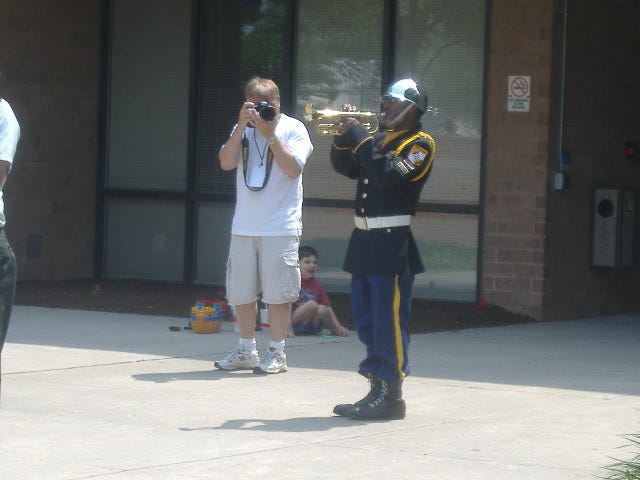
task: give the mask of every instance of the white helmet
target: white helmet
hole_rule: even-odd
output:
[[[421,115],[427,111],[428,100],[426,90],[412,79],[406,78],[398,81],[391,85],[382,98],[382,103],[391,101],[400,102],[407,105],[402,111],[395,113],[391,116],[383,115],[383,122],[388,129],[393,129],[399,125],[410,110],[415,106],[419,110]]]
[[[394,98],[404,102],[409,102],[414,105],[416,105],[424,114],[427,110],[428,106],[428,99],[426,89],[411,78],[406,78],[398,81],[391,85],[383,97]]]

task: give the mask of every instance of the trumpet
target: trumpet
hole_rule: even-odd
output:
[[[307,103],[304,108],[304,117],[307,122],[316,124],[316,131],[322,135],[339,134],[334,125],[342,118],[354,118],[366,129],[372,134],[379,130],[381,122],[381,114],[365,111],[343,111],[327,109],[318,110],[314,110],[311,104]]]

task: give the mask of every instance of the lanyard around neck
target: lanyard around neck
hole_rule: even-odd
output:
[[[243,135],[242,142],[243,172],[245,184],[250,191],[259,191],[264,189],[269,179],[273,163],[273,153],[267,145],[267,156],[265,174],[263,182],[261,186],[257,187],[249,185],[247,181],[247,173],[249,154],[249,141],[247,137]],[[255,130],[253,133],[255,138]],[[260,154],[259,150],[257,153]]]

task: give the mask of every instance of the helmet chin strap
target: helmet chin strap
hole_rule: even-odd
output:
[[[392,120],[388,120],[388,122],[385,118],[385,125],[389,130],[393,130],[394,128],[400,124],[406,115],[414,105],[410,103],[409,103],[405,109],[401,112],[394,118]]]

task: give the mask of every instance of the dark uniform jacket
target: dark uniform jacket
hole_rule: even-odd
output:
[[[422,125],[418,124],[414,130],[398,132],[381,132],[372,137],[364,127],[356,125],[343,135],[336,135],[331,151],[331,163],[338,173],[357,180],[357,190],[355,204],[355,215],[362,217],[385,217],[399,215],[415,215],[421,191],[430,173],[435,149],[435,142],[429,135],[421,131]],[[423,272],[424,268],[416,243],[409,226],[365,230],[356,228],[352,233],[343,269],[349,273],[366,275],[377,274],[414,274]]]

